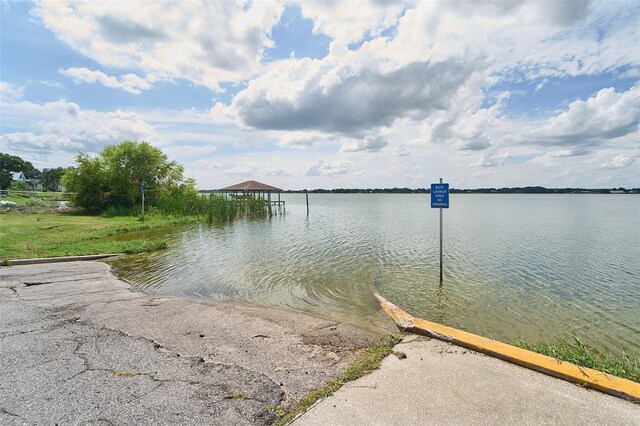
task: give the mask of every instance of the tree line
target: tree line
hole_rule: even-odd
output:
[[[202,195],[197,191],[194,180],[185,178],[183,166],[174,161],[170,161],[162,151],[146,142],[139,142],[126,140],[119,144],[106,146],[96,157],[82,152],[76,156],[74,166],[62,170],[60,181],[65,188],[73,206],[91,213],[105,214],[109,216],[137,214],[141,213],[141,203],[143,195],[145,202],[145,213],[155,212],[173,217],[192,216],[201,218],[209,222],[231,220],[236,217],[256,217],[271,214],[271,210],[262,200],[252,197],[238,202],[234,199],[227,199],[217,194]],[[46,171],[40,172],[29,162],[15,156],[2,154],[2,168],[8,172],[22,171],[27,178],[43,177]]]
[[[4,190],[8,189],[23,190],[28,190],[33,188],[28,183],[12,181],[12,172],[22,172],[27,180],[39,180],[45,191],[56,191],[61,183],[62,176],[67,169],[62,167],[52,168],[44,168],[42,171],[34,167],[31,162],[24,160],[20,157],[0,152],[0,189]]]
[[[450,193],[491,193],[510,194],[514,193],[537,194],[555,194],[578,193],[600,193],[607,194],[613,191],[632,192],[640,192],[640,188],[625,188],[621,187],[617,188],[600,189],[580,188],[547,188],[540,186],[527,186],[523,187],[484,188],[468,189],[450,188]],[[302,193],[306,192],[311,193],[354,194],[430,194],[430,188],[419,188],[413,189],[404,187],[402,188],[395,187],[393,188],[348,188],[326,189],[300,190],[293,190],[283,191],[286,193]]]
[[[71,200],[75,206],[88,211],[100,213],[109,209],[129,213],[141,203],[143,184],[146,204],[151,207],[164,197],[183,195],[188,192],[197,196],[194,180],[185,179],[183,175],[183,167],[175,161],[169,161],[166,155],[159,149],[154,147],[147,142],[125,141],[119,144],[107,146],[96,157],[80,152],[76,157],[74,167],[45,169],[41,171],[34,167],[32,163],[17,156],[0,153],[0,189],[33,189],[21,187],[26,183],[12,181],[12,172],[22,172],[27,180],[38,179],[46,190],[56,190],[60,183],[70,195]]]

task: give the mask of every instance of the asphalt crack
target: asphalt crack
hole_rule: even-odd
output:
[[[17,414],[13,413],[9,411],[4,408],[0,408],[0,414],[3,414],[8,415],[14,417],[21,418],[21,416]]]
[[[23,282],[23,286],[28,287],[41,285],[45,285],[54,283],[54,281],[50,281],[46,282]]]

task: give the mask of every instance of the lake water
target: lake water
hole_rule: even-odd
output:
[[[444,211],[444,283],[439,285],[438,210],[429,208],[429,195],[379,194],[309,194],[311,215],[307,216],[303,194],[283,194],[288,214],[261,220],[239,220],[229,224],[201,225],[165,230],[171,246],[167,251],[129,256],[112,262],[116,273],[137,288],[151,293],[181,295],[214,299],[234,299],[262,305],[281,306],[371,327],[386,323],[371,292],[376,291],[413,315],[507,342],[519,337],[529,340],[553,342],[555,336],[568,339],[573,334],[600,349],[640,351],[640,195],[597,195],[451,194],[450,208]]]

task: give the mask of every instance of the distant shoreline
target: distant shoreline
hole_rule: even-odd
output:
[[[640,188],[606,188],[602,189],[584,188],[547,188],[539,186],[528,186],[524,187],[487,188],[467,189],[450,188],[450,193],[493,194],[640,194]],[[368,189],[354,188],[322,189],[304,190],[284,190],[283,193],[307,193],[322,194],[326,193],[333,194],[430,194],[430,188],[395,188],[366,188]],[[218,190],[208,189],[210,190],[200,190],[201,193],[217,192]]]

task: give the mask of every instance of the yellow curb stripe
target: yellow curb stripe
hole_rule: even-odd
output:
[[[374,294],[379,301],[382,308],[392,319],[401,330],[424,335],[442,340],[516,364],[521,366],[613,395],[633,400],[640,401],[640,384],[588,368],[579,366],[520,348],[440,324],[413,317],[378,294]]]

